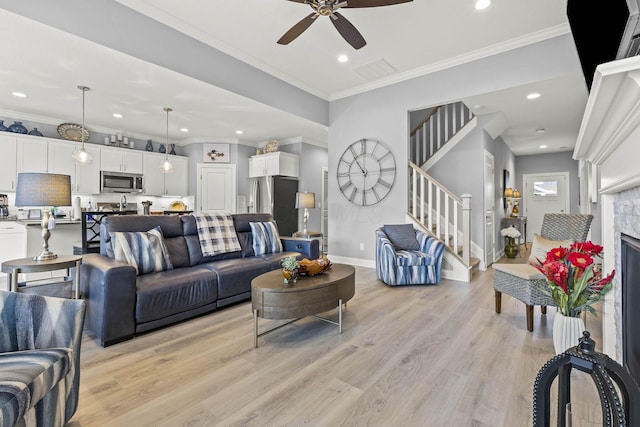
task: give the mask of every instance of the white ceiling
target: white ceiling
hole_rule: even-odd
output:
[[[416,0],[410,3],[376,8],[342,9],[341,13],[355,25],[367,41],[367,46],[356,51],[344,41],[326,17],[321,17],[297,39],[287,46],[277,45],[276,40],[293,25],[312,11],[308,5],[286,0],[218,0],[214,2],[161,0],[118,0],[118,2],[326,100],[332,100],[429,72],[438,70],[568,32],[565,0],[495,0],[487,10],[475,11],[474,0]],[[241,96],[0,9],[0,40],[0,57],[4,59],[0,72],[0,119],[4,116],[55,124],[81,121],[81,91],[75,87],[80,84],[93,88],[86,96],[86,121],[88,129],[110,133],[117,131],[132,137],[164,137],[165,117],[162,107],[169,106],[175,109],[170,118],[170,139],[183,143],[203,141],[239,141],[251,143],[299,137],[311,142],[326,144],[328,132],[325,126]],[[501,135],[516,155],[539,153],[541,143],[548,145],[547,152],[573,149],[588,94],[584,80],[578,67],[575,74],[525,87],[463,99],[477,114],[501,111],[509,126]],[[397,71],[378,79],[367,79],[355,71],[383,59]],[[535,101],[526,101],[525,94],[535,90],[543,95]],[[12,91],[26,92],[29,97],[21,100],[10,95]],[[347,54],[350,59],[346,64],[337,62],[338,54]],[[112,118],[114,112],[123,113],[124,119]],[[189,134],[180,133],[179,127],[189,127]],[[244,135],[236,136],[236,129],[243,129]]]

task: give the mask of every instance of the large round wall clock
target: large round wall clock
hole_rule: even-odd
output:
[[[396,170],[395,160],[391,151],[385,144],[379,141],[365,138],[357,141],[349,145],[340,158],[337,169],[337,180],[340,191],[349,201],[357,205],[364,206],[374,205],[384,199],[390,191],[395,180]]]

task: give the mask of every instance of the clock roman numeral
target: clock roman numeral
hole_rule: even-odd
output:
[[[352,186],[352,183],[349,181],[348,181],[341,186],[340,185],[340,190],[344,193],[348,188]]]
[[[389,189],[392,187],[392,184],[387,182],[380,178],[379,178],[377,182],[379,184]]]
[[[391,167],[387,167],[389,168],[381,168],[380,171],[381,173],[390,172],[394,172],[395,170],[395,168]]]
[[[387,151],[383,156],[378,159],[379,162],[381,162],[386,158],[391,155],[391,152],[389,151]]]

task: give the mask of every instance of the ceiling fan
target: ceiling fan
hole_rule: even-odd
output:
[[[344,1],[336,0],[287,0],[295,2],[307,4],[314,10],[311,14],[304,18],[288,30],[276,43],[286,45],[293,41],[307,29],[315,21],[318,16],[329,16],[333,25],[345,40],[355,49],[359,49],[367,44],[363,37],[353,24],[347,20],[344,16],[336,11],[341,8],[358,8],[386,6],[404,3],[414,1],[412,0],[348,0]]]

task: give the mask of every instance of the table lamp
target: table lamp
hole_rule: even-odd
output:
[[[15,206],[40,206],[44,207],[41,225],[42,227],[42,236],[44,241],[42,253],[34,257],[34,261],[43,261],[57,258],[57,255],[49,251],[48,242],[50,235],[50,212],[51,207],[71,205],[71,191],[70,176],[66,175],[42,173],[19,173],[17,181]]]
[[[300,193],[299,191],[296,195],[296,199],[295,208],[304,208],[304,223],[303,234],[308,234],[307,221],[308,223],[308,208],[315,208],[315,193],[310,192],[306,192]]]

